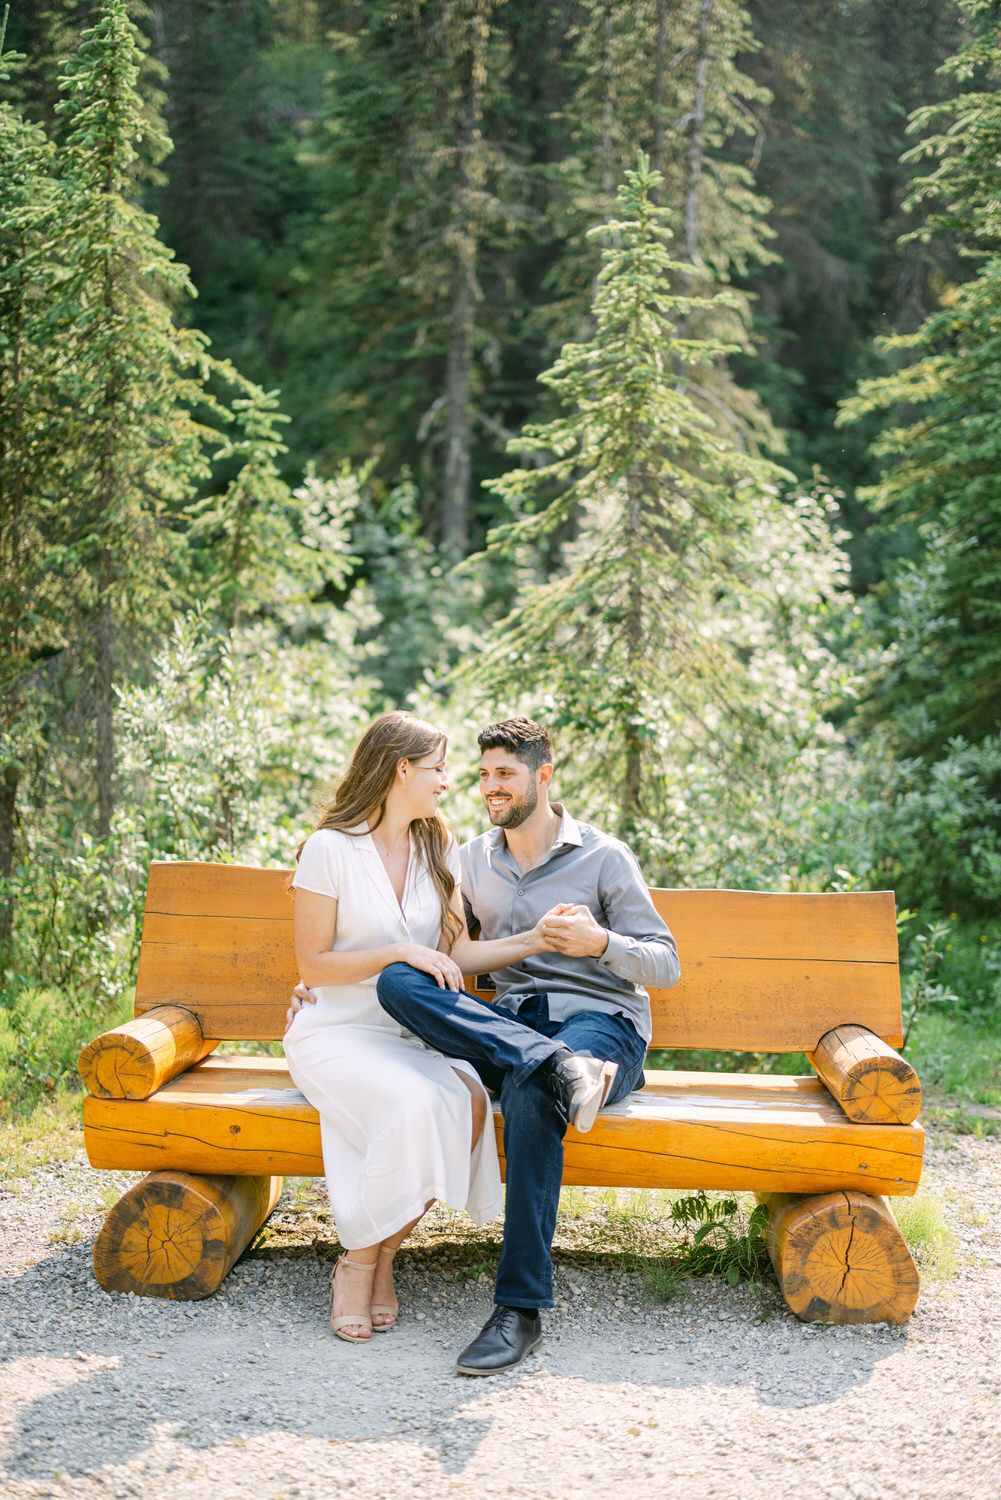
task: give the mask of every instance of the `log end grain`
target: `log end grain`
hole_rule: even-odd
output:
[[[886,1043],[862,1026],[845,1025],[832,1029],[823,1036],[814,1051],[807,1054],[812,1066],[849,1118],[860,1123],[885,1124],[910,1124],[918,1117],[922,1101],[921,1085],[911,1064]]]
[[[851,1191],[812,1196],[761,1194],[771,1213],[765,1240],[784,1296],[792,1312],[804,1321],[843,1324],[886,1322],[897,1324],[907,1321],[916,1303],[920,1285],[918,1271],[886,1201]]]
[[[78,1071],[89,1093],[95,1097],[140,1100],[147,1098],[171,1078],[204,1058],[219,1044],[215,1041],[204,1039],[198,1019],[184,1007],[164,1005],[156,1008],[99,1036],[82,1050],[78,1063]]]
[[[111,1211],[95,1241],[93,1254],[96,1277],[104,1290],[177,1300],[199,1300],[212,1294],[274,1208],[283,1186],[281,1177],[203,1177],[176,1171],[153,1172],[124,1195]]]

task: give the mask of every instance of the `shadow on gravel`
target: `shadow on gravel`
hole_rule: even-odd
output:
[[[262,1434],[279,1435],[294,1454],[296,1441],[418,1444],[434,1456],[446,1476],[466,1469],[491,1430],[497,1398],[527,1398],[540,1382],[551,1399],[553,1381],[627,1388],[641,1412],[644,1392],[705,1390],[710,1401],[744,1390],[762,1407],[797,1409],[824,1405],[865,1386],[877,1364],[894,1353],[905,1334],[887,1329],[808,1329],[783,1311],[757,1322],[760,1310],[748,1290],[702,1281],[666,1307],[622,1305],[623,1272],[562,1264],[557,1273],[564,1305],[545,1316],[546,1343],[527,1363],[500,1377],[478,1381],[454,1374],[454,1357],[490,1311],[490,1285],[428,1255],[402,1256],[398,1284],[405,1315],[396,1329],[361,1349],[336,1341],[327,1329],[329,1266],[314,1255],[239,1262],[213,1299],[188,1304],[104,1294],[94,1279],[88,1241],[49,1253],[19,1277],[0,1279],[0,1409],[8,1411],[0,1478],[51,1482],[115,1468],[156,1447],[158,1465],[170,1472],[172,1453],[242,1445]]]

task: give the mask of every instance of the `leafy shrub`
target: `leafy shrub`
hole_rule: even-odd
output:
[[[11,997],[6,1007],[0,1011],[0,1098],[14,1104],[32,1101],[74,1078],[80,1051],[100,1030],[119,1023],[131,1009],[125,1002],[110,1003],[103,997],[96,1001],[84,994],[26,987]]]

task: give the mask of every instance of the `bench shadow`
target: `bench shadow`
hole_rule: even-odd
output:
[[[760,1308],[747,1288],[704,1282],[665,1306],[615,1307],[622,1272],[561,1256],[557,1263],[558,1308],[545,1315],[546,1343],[517,1369],[484,1381],[455,1375],[454,1356],[490,1313],[490,1284],[423,1252],[401,1259],[400,1291],[404,1314],[399,1327],[362,1350],[335,1340],[327,1328],[329,1261],[314,1255],[242,1260],[213,1298],[195,1304],[103,1294],[94,1278],[88,1241],[49,1254],[18,1277],[0,1278],[0,1301],[11,1305],[0,1327],[0,1378],[7,1377],[17,1410],[0,1471],[14,1481],[50,1481],[55,1470],[70,1478],[125,1464],[152,1448],[177,1443],[179,1453],[243,1444],[264,1433],[334,1443],[417,1443],[434,1454],[444,1476],[460,1472],[470,1463],[494,1423],[480,1403],[546,1378],[607,1384],[622,1381],[655,1393],[699,1388],[749,1390],[760,1405],[773,1410],[822,1406],[866,1385],[877,1365],[898,1350],[903,1334],[897,1329],[807,1329],[783,1309],[756,1324]],[[46,1393],[17,1400],[17,1391],[44,1380]],[[32,1378],[11,1381],[12,1365]]]

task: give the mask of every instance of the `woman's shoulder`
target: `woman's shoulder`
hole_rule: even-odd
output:
[[[319,876],[321,888],[337,889],[339,885],[339,873],[345,869],[345,862],[357,855],[359,842],[358,835],[332,828],[317,828],[309,835],[302,846],[293,883],[315,889],[320,888],[314,883]],[[357,832],[362,833],[368,831],[361,827]]]
[[[308,835],[303,847],[354,847],[357,843],[359,834],[367,833],[367,829],[361,827],[348,833],[341,829],[326,827],[321,827],[314,830]]]

